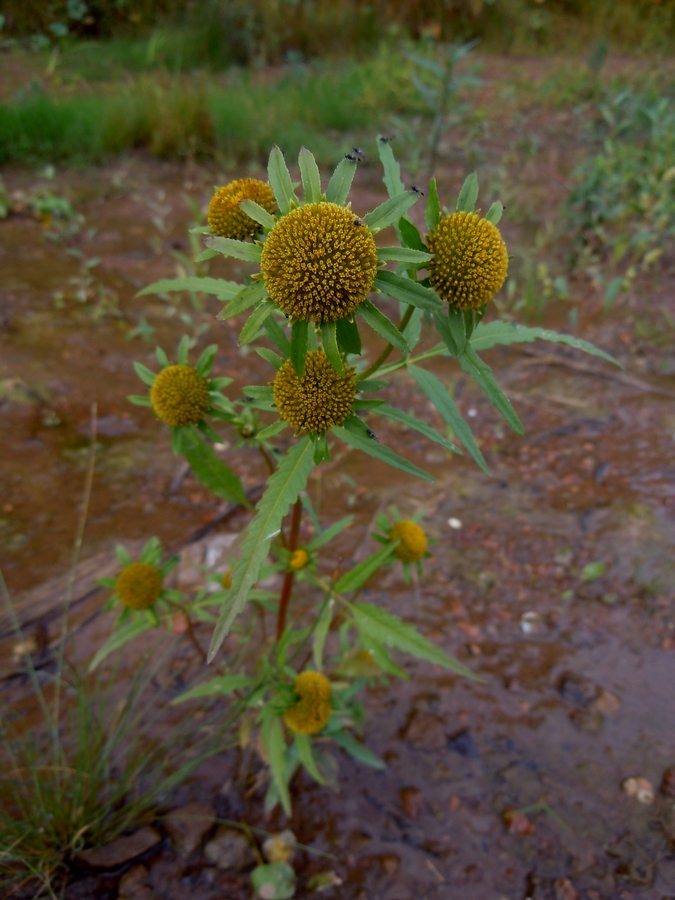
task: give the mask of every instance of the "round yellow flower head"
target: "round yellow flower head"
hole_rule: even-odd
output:
[[[304,734],[314,734],[321,730],[328,722],[331,712],[331,684],[323,674],[312,671],[307,671],[300,674],[296,679],[294,689],[299,699],[295,704],[288,709],[284,715],[284,720],[289,728],[296,732]]]
[[[186,365],[172,365],[159,372],[151,388],[150,399],[155,412],[160,419],[172,427],[196,425],[209,409],[210,403],[207,382],[194,368]]]
[[[122,604],[127,607],[134,610],[143,610],[152,606],[158,600],[162,587],[163,580],[161,573],[157,567],[143,562],[134,562],[123,568],[119,575],[116,584],[116,592]]]
[[[411,563],[419,561],[425,554],[427,547],[427,537],[423,529],[417,524],[410,520],[402,520],[394,524],[390,533],[391,539],[400,541],[394,552],[397,557],[403,561]]]
[[[222,576],[222,587],[227,590],[231,587],[232,582],[231,575],[231,569],[227,569]]]
[[[211,199],[207,213],[207,220],[213,234],[219,236],[239,240],[243,240],[254,235],[260,231],[260,225],[243,211],[239,205],[242,200],[249,199],[254,201],[272,215],[276,210],[276,202],[272,189],[268,184],[256,179],[246,178],[233,181],[217,190]]]
[[[305,567],[309,561],[309,557],[305,549],[299,548],[292,553],[289,563],[290,568],[297,571]]]
[[[332,322],[351,315],[364,300],[371,289],[377,272],[377,250],[372,234],[349,209],[332,203],[322,202],[300,206],[281,218],[268,234],[262,250],[261,269],[265,285],[273,301],[291,318],[319,323]]]
[[[283,420],[300,432],[321,434],[332,427],[341,425],[351,413],[357,390],[354,369],[346,368],[344,375],[340,375],[332,366],[323,350],[307,351],[303,376],[299,379],[290,360],[286,360],[279,370],[273,382],[274,401]]]
[[[434,258],[428,263],[429,277],[438,294],[458,310],[478,309],[494,297],[505,281],[508,267],[508,256],[506,246],[498,229],[491,223],[474,213],[456,212],[441,220],[434,232],[427,236],[428,247]]]

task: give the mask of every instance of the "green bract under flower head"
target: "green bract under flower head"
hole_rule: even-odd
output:
[[[294,689],[299,699],[295,704],[288,709],[284,715],[284,720],[290,729],[301,734],[314,734],[321,730],[328,722],[331,712],[331,685],[327,678],[319,672],[308,671],[300,674],[295,681]]]
[[[253,200],[270,214],[276,211],[276,202],[272,189],[268,184],[256,179],[246,178],[231,182],[217,190],[211,199],[207,214],[207,220],[213,234],[219,236],[239,240],[243,240],[254,235],[260,230],[260,226],[239,207],[240,201],[248,199]]]
[[[265,286],[271,298],[283,312],[292,318],[319,323],[332,322],[350,316],[365,299],[373,285],[378,265],[376,245],[369,229],[348,209],[334,203],[320,202],[300,206],[281,218],[269,233],[262,249],[261,270]]]
[[[121,603],[128,608],[135,610],[143,610],[153,606],[159,597],[162,590],[163,582],[162,573],[156,566],[142,562],[133,562],[123,568],[118,577],[115,585],[115,589]]]
[[[193,367],[186,365],[171,365],[160,371],[151,387],[150,398],[153,408],[160,419],[172,427],[183,427],[197,424],[209,409],[210,401],[207,381]]]
[[[394,551],[395,555],[404,562],[413,563],[423,558],[427,549],[427,537],[423,529],[416,523],[410,520],[402,520],[395,523],[391,529],[390,536],[391,540],[399,540],[400,542]]]
[[[335,426],[340,426],[351,413],[357,390],[354,369],[346,368],[343,376],[334,369],[323,350],[316,350],[307,352],[303,375],[298,377],[290,360],[285,361],[278,372],[273,383],[274,400],[281,418],[299,432],[320,434]]]
[[[508,259],[506,247],[499,231],[492,223],[472,212],[455,212],[441,220],[435,230],[427,238],[429,251],[434,255],[428,266],[430,280],[439,295],[457,309],[462,310],[478,309],[494,297],[502,286],[507,275]]]

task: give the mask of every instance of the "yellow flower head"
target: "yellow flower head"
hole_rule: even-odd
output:
[[[417,524],[410,520],[402,520],[394,524],[390,533],[391,539],[400,541],[394,552],[397,557],[403,561],[410,563],[419,561],[425,554],[427,547],[427,537],[423,529]]]
[[[340,375],[332,366],[323,350],[307,351],[304,372],[299,379],[290,360],[285,361],[279,370],[273,383],[274,400],[281,418],[298,431],[320,434],[335,426],[340,426],[351,413],[357,390],[354,369],[346,368],[344,375]]]
[[[297,571],[305,567],[309,561],[309,557],[305,549],[299,548],[292,552],[289,563],[290,568]]]
[[[227,569],[222,576],[222,587],[228,591],[231,586],[232,582],[231,573],[231,569]]]
[[[301,734],[314,734],[321,730],[328,722],[331,712],[331,684],[323,674],[312,671],[307,671],[300,674],[296,679],[294,686],[295,692],[299,699],[295,704],[288,709],[284,715],[284,720],[290,729]]]
[[[507,249],[499,231],[492,223],[474,213],[466,212],[456,212],[441,220],[434,232],[427,236],[429,251],[434,255],[428,266],[430,280],[439,295],[458,310],[478,309],[494,297],[505,281],[508,265]]]
[[[206,380],[192,367],[185,365],[171,365],[159,372],[151,388],[150,399],[155,412],[160,419],[172,427],[183,427],[197,424],[206,413],[210,405],[209,393]]]
[[[246,178],[233,181],[217,190],[211,199],[207,214],[207,220],[213,234],[219,236],[239,240],[243,240],[256,234],[260,229],[260,225],[243,211],[239,205],[242,200],[249,199],[254,201],[271,214],[276,211],[276,201],[270,185],[256,179]]]
[[[115,588],[117,595],[124,606],[134,610],[143,610],[152,606],[158,599],[162,589],[163,581],[161,571],[155,566],[141,562],[133,562],[123,568],[117,579]]]
[[[291,318],[319,323],[332,322],[351,315],[364,300],[371,289],[377,272],[377,250],[371,231],[348,209],[330,202],[309,203],[297,208],[281,218],[268,234],[262,250],[261,269],[265,285],[272,300]]]

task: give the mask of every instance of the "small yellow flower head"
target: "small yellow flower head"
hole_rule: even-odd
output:
[[[228,590],[231,586],[232,582],[231,575],[231,570],[227,569],[222,576],[222,585],[224,589]]]
[[[211,199],[207,214],[207,220],[213,234],[219,236],[239,240],[243,240],[256,234],[260,229],[260,225],[243,211],[239,205],[242,200],[251,199],[271,214],[276,211],[276,201],[270,185],[256,179],[246,178],[233,181],[217,190]]]
[[[162,587],[163,581],[161,571],[156,567],[144,562],[133,562],[122,569],[117,579],[116,586],[116,593],[123,605],[134,610],[143,610],[152,606],[158,600]]]
[[[284,713],[284,720],[290,729],[301,734],[314,734],[321,730],[328,722],[331,712],[331,684],[323,674],[312,671],[307,671],[300,674],[296,679],[294,688],[299,700]]]
[[[207,382],[194,368],[186,365],[172,365],[159,372],[151,388],[150,397],[155,412],[160,419],[172,427],[182,427],[197,424],[209,409],[210,403]]]
[[[307,351],[303,376],[299,379],[290,360],[285,361],[279,370],[273,383],[274,400],[282,419],[298,431],[320,434],[335,426],[340,426],[351,413],[357,390],[353,368],[346,368],[344,375],[340,375],[332,366],[323,350]]]
[[[289,563],[290,568],[296,571],[305,567],[309,561],[309,557],[305,549],[299,548],[292,553]]]
[[[423,529],[413,521],[403,520],[394,524],[390,533],[391,539],[400,541],[394,552],[397,557],[403,561],[410,563],[419,561],[425,554],[427,547],[427,537]]]
[[[429,251],[435,256],[428,264],[429,277],[438,294],[458,310],[478,309],[494,297],[505,281],[508,265],[507,249],[499,231],[492,223],[474,213],[456,212],[441,220],[434,232],[427,237]]]
[[[371,231],[359,221],[351,210],[332,203],[323,202],[308,204],[297,208],[281,218],[269,233],[262,249],[261,270],[265,285],[273,301],[291,318],[319,323],[332,322],[351,315],[364,300],[371,289],[377,272],[377,250]]]

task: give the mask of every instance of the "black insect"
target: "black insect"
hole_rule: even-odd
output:
[[[347,154],[346,154],[345,158],[351,161],[357,162],[365,159],[366,155],[360,148],[355,147]]]
[[[426,196],[425,195],[424,191],[416,185],[412,185],[410,188],[411,191],[417,194],[422,197]]]
[[[394,135],[390,136],[386,136],[382,135],[378,137],[381,143],[387,143],[395,139]]]
[[[364,220],[359,218],[355,218],[353,225],[361,227],[366,225],[366,224]]]
[[[367,430],[367,434],[370,439],[373,439],[377,441],[377,438],[375,434],[372,430],[368,429]]]

